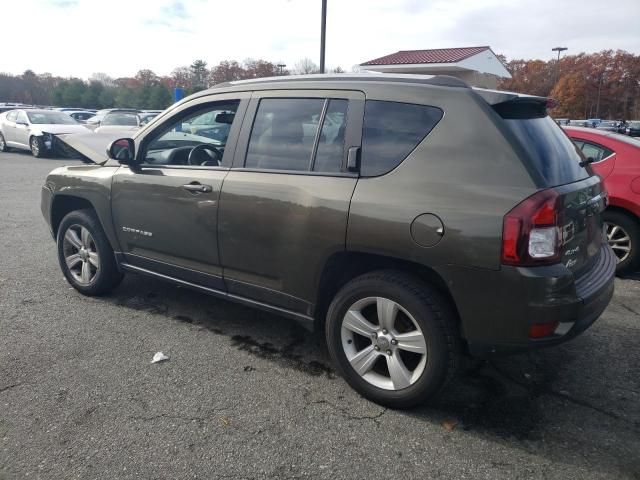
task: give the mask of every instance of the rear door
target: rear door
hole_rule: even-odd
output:
[[[354,91],[315,91],[269,91],[254,93],[243,126],[232,169],[224,182],[220,201],[219,228],[220,251],[226,285],[230,293],[253,299],[305,315],[310,315],[320,274],[327,259],[345,248],[345,237],[350,200],[358,178],[356,172],[349,171],[347,164],[350,149],[353,157],[360,145],[365,94]]]
[[[16,124],[15,122],[17,117],[18,111],[10,111],[6,114],[2,129],[3,133],[6,142],[15,142],[15,136]]]

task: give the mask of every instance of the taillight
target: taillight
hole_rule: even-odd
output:
[[[554,189],[547,189],[539,192],[526,199],[510,211],[503,219],[502,263],[507,265],[524,266],[532,266],[559,262],[561,241],[560,236],[560,196]]]

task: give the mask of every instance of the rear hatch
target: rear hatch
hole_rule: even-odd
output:
[[[547,106],[551,101],[546,98],[482,90],[475,90],[485,99],[500,116],[508,138],[515,140],[517,150],[540,189],[553,189],[559,196],[557,203],[559,212],[558,221],[560,248],[560,261],[578,277],[591,267],[596,260],[603,242],[602,223],[602,214],[607,200],[600,178],[595,174],[580,151],[565,133],[547,113]]]

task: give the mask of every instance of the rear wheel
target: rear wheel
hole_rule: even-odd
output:
[[[380,404],[394,408],[408,408],[423,402],[438,391],[453,374],[459,361],[458,340],[455,330],[455,318],[447,302],[435,289],[416,278],[397,271],[382,271],[364,275],[353,280],[340,290],[330,306],[327,314],[326,335],[329,352],[337,368],[349,384],[363,396]]]
[[[604,220],[604,225],[609,245],[617,256],[617,263],[616,272],[620,274],[632,273],[638,267],[638,263],[640,247],[640,227],[637,220],[626,214],[618,211],[605,211],[603,216]]]
[[[6,142],[4,137],[0,132],[0,152],[7,152],[9,151],[9,147],[7,147]]]
[[[45,152],[45,148],[44,143],[41,137],[36,136],[32,136],[30,140],[30,148],[33,156],[39,158],[43,157]]]
[[[58,229],[57,240],[58,259],[63,273],[71,285],[82,294],[93,296],[107,293],[120,283],[123,275],[118,271],[113,250],[95,214],[92,210],[85,209],[72,212],[64,217]]]

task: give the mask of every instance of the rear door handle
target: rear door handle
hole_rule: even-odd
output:
[[[208,185],[201,184],[196,182],[188,184],[182,185],[182,189],[183,188],[188,191],[196,193],[209,193],[213,190],[212,186]]]

